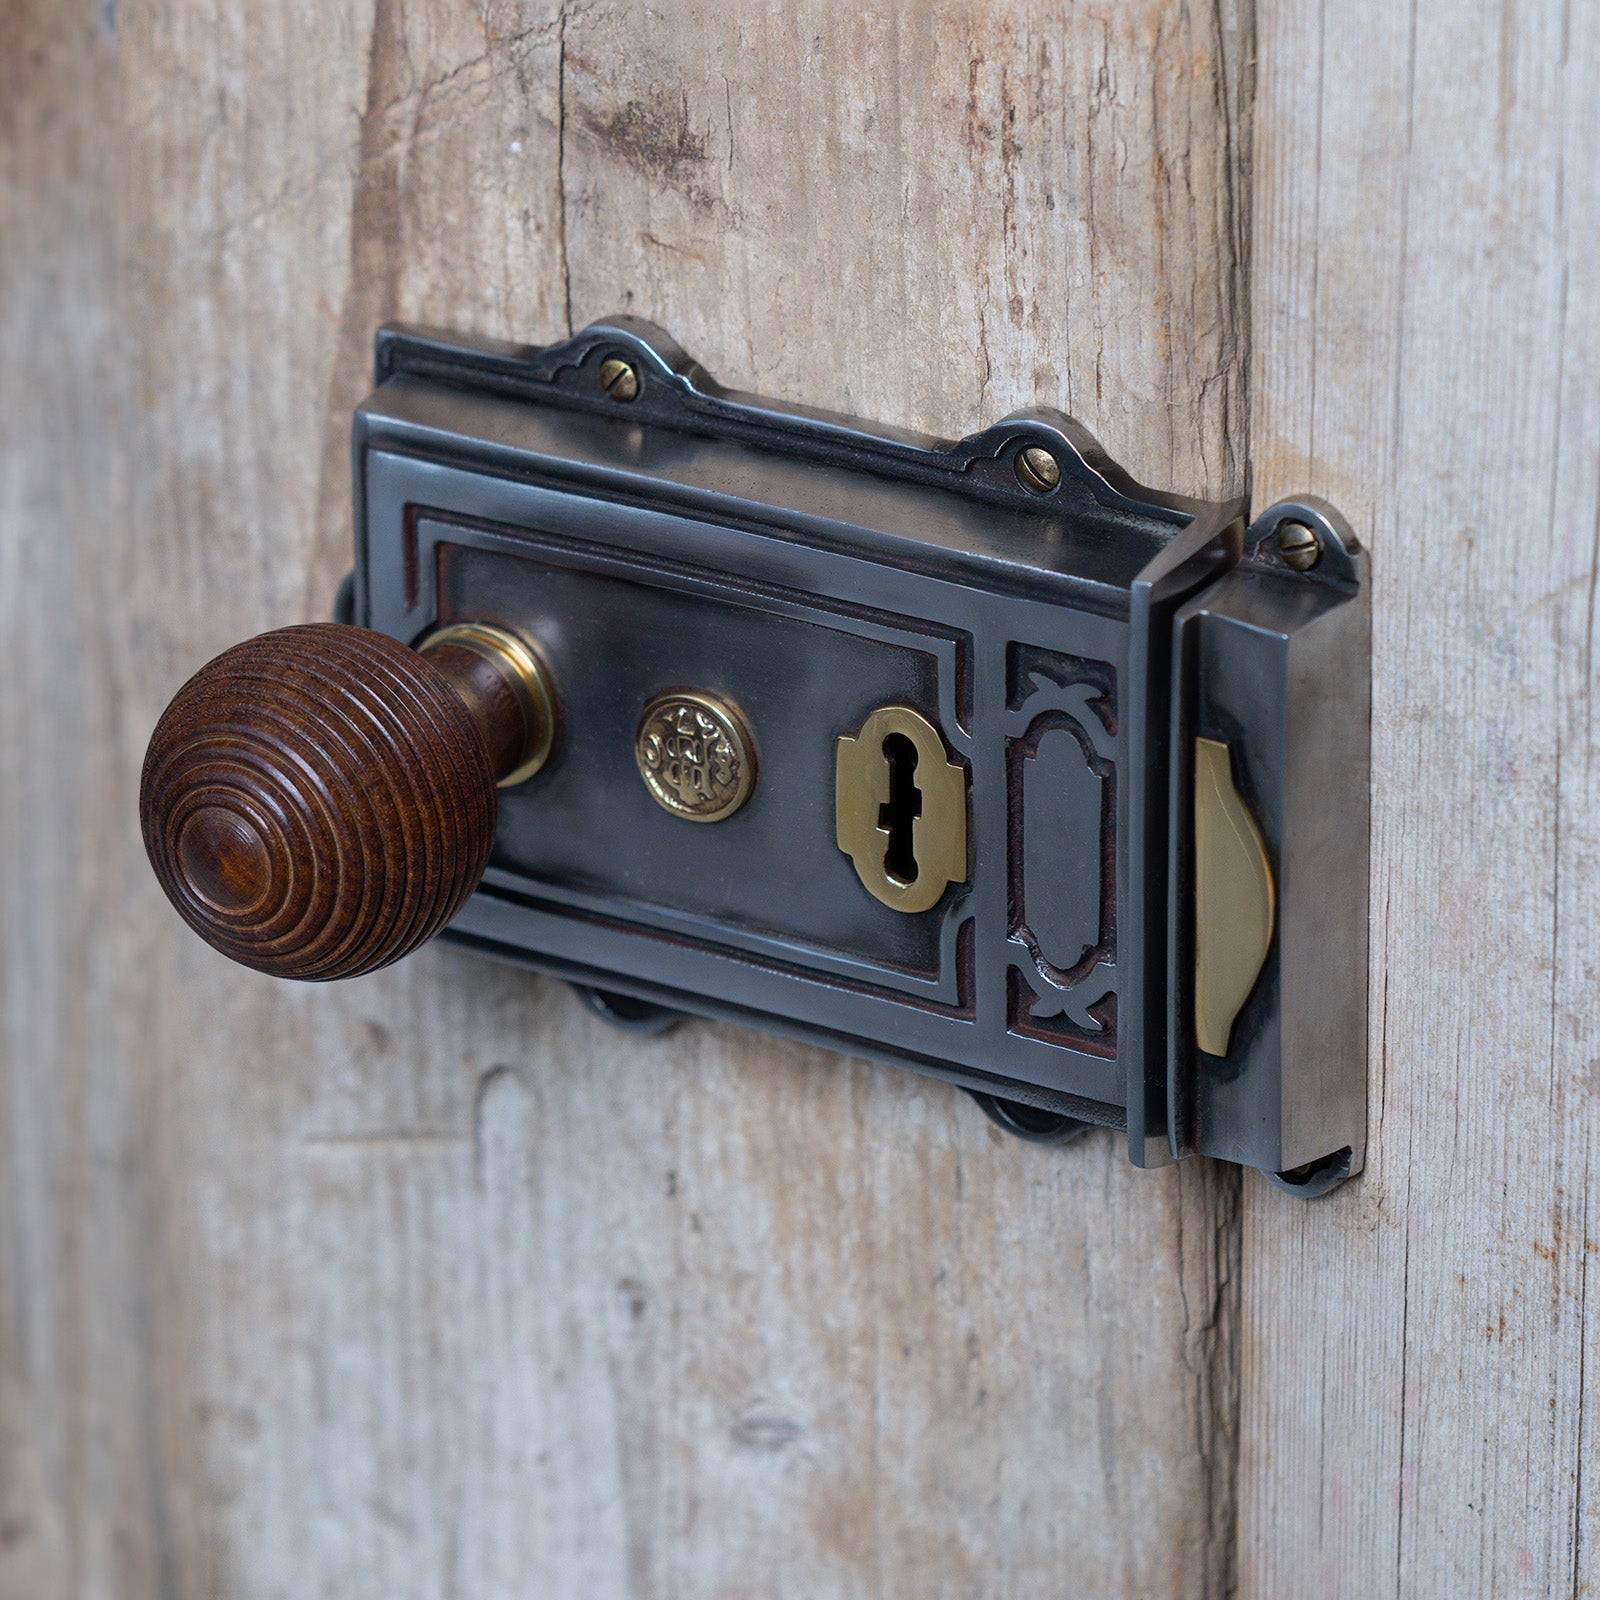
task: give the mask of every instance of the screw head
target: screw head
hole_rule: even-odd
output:
[[[1048,449],[1040,446],[1029,446],[1020,451],[1016,459],[1016,473],[1023,486],[1036,493],[1048,493],[1060,485],[1061,469],[1058,460]]]
[[[1287,521],[1280,525],[1277,535],[1278,550],[1283,561],[1293,570],[1302,572],[1311,570],[1318,562],[1322,553],[1321,539],[1314,529],[1301,522]]]
[[[600,366],[598,376],[601,387],[613,398],[622,401],[632,400],[639,393],[640,383],[637,369],[628,362],[618,357],[613,357],[605,360]]]

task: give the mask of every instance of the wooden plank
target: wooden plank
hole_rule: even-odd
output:
[[[0,24],[0,516],[0,629],[7,640],[0,680],[0,1027],[0,1296],[0,1593],[56,1597],[72,1593],[68,1502],[88,1492],[81,1375],[86,1362],[84,1315],[96,1262],[84,1205],[86,1146],[71,1131],[83,1125],[83,1017],[78,990],[89,960],[78,861],[96,808],[94,747],[106,724],[83,692],[97,646],[89,610],[78,601],[78,554],[61,531],[102,521],[112,498],[105,458],[113,430],[106,399],[84,380],[101,355],[114,289],[113,245],[103,229],[103,166],[87,110],[114,82],[106,53],[84,20],[43,4],[8,7]]]
[[[1372,545],[1376,578],[1371,1146],[1365,1178],[1329,1200],[1298,1209],[1246,1182],[1241,1574],[1246,1595],[1593,1595],[1600,1587],[1600,1472],[1595,1469],[1600,1330],[1600,1014],[1600,793],[1594,722],[1600,279],[1592,245],[1600,222],[1600,16],[1552,1],[1493,11],[1432,0],[1402,8],[1324,0],[1266,8],[1261,19],[1252,300],[1257,332],[1251,446],[1258,500],[1312,486],[1346,508]]]
[[[4,162],[0,408],[22,421],[6,441],[4,621],[18,670],[0,675],[0,980],[5,984],[0,1252],[0,1594],[214,1595],[1211,1595],[1230,1589],[1237,1184],[1203,1167],[1141,1175],[1108,1135],[1058,1153],[1010,1142],[946,1087],[728,1029],[694,1025],[653,1044],[617,1036],[554,986],[444,950],[338,989],[279,986],[228,967],[182,931],[150,880],[133,823],[141,746],[165,698],[197,663],[239,635],[323,612],[348,552],[347,414],[364,389],[372,326],[395,314],[536,341],[618,307],[659,318],[728,381],[958,434],[1033,400],[1071,406],[1134,471],[1193,493],[1234,487],[1243,469],[1241,149],[1248,148],[1248,31],[1228,10],[1170,17],[1165,4],[849,5],[678,8],[381,0],[374,6],[56,1],[8,8]]]

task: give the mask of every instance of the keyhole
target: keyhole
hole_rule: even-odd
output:
[[[889,800],[879,807],[878,828],[889,835],[883,866],[888,875],[902,884],[913,884],[919,875],[914,850],[914,820],[922,815],[922,794],[912,778],[919,758],[916,746],[908,736],[893,732],[884,739],[882,751],[889,768]]]

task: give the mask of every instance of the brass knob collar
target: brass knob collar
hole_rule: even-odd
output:
[[[501,789],[524,783],[544,766],[554,745],[556,720],[554,695],[547,670],[529,645],[518,636],[491,624],[473,621],[449,624],[430,633],[417,648],[424,654],[444,644],[467,649],[490,663],[512,689],[522,712],[526,739],[517,765],[497,783]]]

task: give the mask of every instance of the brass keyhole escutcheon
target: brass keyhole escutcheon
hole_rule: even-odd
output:
[[[887,706],[873,712],[856,735],[839,737],[836,758],[836,835],[839,848],[850,857],[863,886],[882,903],[907,914],[934,907],[950,884],[967,881],[967,805],[965,768],[950,762],[938,728],[908,706]]]

